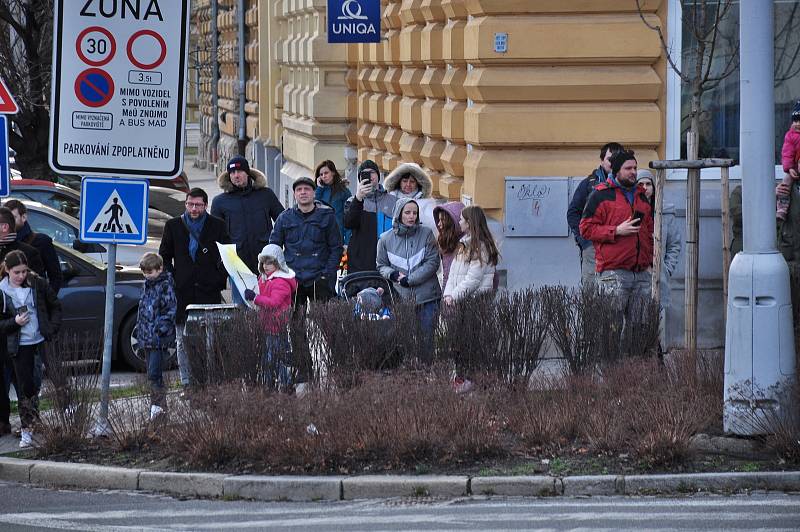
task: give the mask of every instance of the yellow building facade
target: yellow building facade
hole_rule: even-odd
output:
[[[382,0],[382,43],[351,45],[327,44],[327,0],[247,0],[247,37],[246,139],[281,152],[281,183],[312,174],[317,163],[328,158],[351,172],[359,160],[372,159],[387,173],[403,161],[416,161],[432,174],[435,195],[445,199],[462,199],[486,207],[496,218],[502,214],[505,176],[583,176],[598,164],[598,147],[612,139],[634,148],[644,161],[665,156],[666,63],[657,34],[645,26],[632,0]],[[221,134],[217,149],[220,160],[235,151],[237,130],[236,0],[218,0],[218,26],[220,45],[219,109],[215,118],[209,105],[210,83],[202,83],[203,137],[209,138],[211,121],[216,118]],[[647,22],[666,27],[667,0],[640,1]],[[210,0],[199,0],[193,9],[201,34],[209,32]],[[507,35],[507,51],[495,51],[497,35]]]

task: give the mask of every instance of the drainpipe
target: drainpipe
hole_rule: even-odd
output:
[[[219,42],[218,25],[217,21],[218,17],[218,0],[211,0],[211,33],[212,37],[211,48],[211,60],[212,64],[211,85],[212,109],[211,140],[211,163],[216,164],[218,157],[218,143],[220,138],[219,127],[219,116],[218,93],[219,71],[218,50]]]
[[[246,79],[245,46],[245,0],[238,0],[237,14],[238,24],[238,47],[239,69],[239,81],[238,85],[239,93],[239,124],[238,151],[239,155],[245,155],[245,151],[247,142],[246,133],[246,115],[245,111],[246,97],[245,91]]]
[[[723,422],[725,431],[741,435],[758,435],[772,432],[774,420],[793,415],[796,405],[792,405],[792,388],[795,384],[795,357],[788,266],[776,247],[775,215],[774,90],[774,0],[741,0],[740,8],[740,30],[740,154],[742,179],[744,250],[736,255],[731,265],[726,328]]]

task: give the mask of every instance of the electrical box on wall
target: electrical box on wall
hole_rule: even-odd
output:
[[[505,185],[504,233],[506,237],[569,237],[569,229],[566,219],[566,213],[570,198],[570,179],[565,177],[507,177]]]

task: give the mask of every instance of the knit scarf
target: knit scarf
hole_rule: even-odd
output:
[[[196,254],[199,247],[200,236],[207,218],[207,214],[205,211],[197,220],[193,220],[186,212],[182,216],[183,220],[189,232],[189,253],[193,262],[196,261]]]

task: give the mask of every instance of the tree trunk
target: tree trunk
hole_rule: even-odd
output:
[[[698,292],[699,252],[700,169],[691,169],[687,171],[686,236],[685,301],[685,330],[684,343],[691,356],[695,356],[697,344],[697,314]],[[687,159],[696,160],[699,154],[699,118],[701,93],[696,86],[692,96],[691,109],[691,126],[687,138]]]

